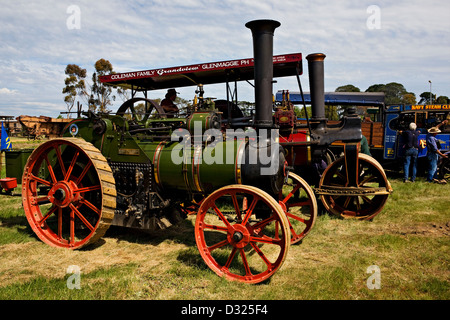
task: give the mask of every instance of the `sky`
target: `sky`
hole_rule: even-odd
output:
[[[422,92],[431,90],[432,94],[450,96],[450,2],[442,0],[357,1],[353,0],[332,1],[276,0],[134,0],[124,1],[112,0],[80,1],[0,0],[0,115],[18,116],[27,115],[56,117],[67,109],[62,92],[67,64],[76,64],[87,70],[89,83],[97,60],[103,58],[111,62],[116,72],[126,72],[253,57],[251,31],[244,26],[246,22],[257,19],[273,19],[281,23],[274,36],[274,55],[301,52],[304,56],[318,52],[325,53],[325,91],[333,91],[339,86],[352,84],[364,91],[371,85],[395,82],[403,84],[407,91],[415,93],[417,100]],[[299,91],[295,77],[277,79],[274,85],[274,93],[279,90]],[[226,98],[225,85],[205,86],[205,97]],[[254,101],[254,90],[246,83],[239,83],[238,100]],[[188,100],[194,99],[195,86],[177,89],[181,98]],[[309,91],[306,59],[304,60],[301,80],[304,91]],[[149,99],[163,98],[165,91],[153,91],[148,94]],[[119,99],[109,108],[115,111],[123,101]]]

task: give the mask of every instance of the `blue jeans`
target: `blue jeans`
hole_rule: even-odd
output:
[[[431,182],[434,179],[432,178],[437,178],[437,172],[438,154],[436,153],[430,153],[430,151],[427,155],[428,160],[429,164],[427,177],[427,181]]]
[[[416,148],[410,148],[405,151],[404,162],[404,180],[408,180],[409,175],[409,171],[411,163],[412,161],[412,170],[411,181],[415,181],[417,171],[417,167],[418,151]]]

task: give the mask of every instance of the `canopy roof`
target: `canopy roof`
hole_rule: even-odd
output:
[[[99,77],[99,79],[103,84],[139,91],[153,90],[191,86],[203,84],[223,83],[229,81],[233,81],[250,80],[254,79],[254,58],[248,58],[246,59],[232,60],[191,65],[147,70],[113,74]],[[293,54],[278,55],[273,57],[274,69],[274,77],[295,76],[297,67],[302,74],[301,53],[295,53]]]

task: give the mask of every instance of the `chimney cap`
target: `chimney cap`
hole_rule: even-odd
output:
[[[326,55],[322,53],[312,53],[314,54],[310,54],[305,58],[309,61],[323,61],[325,59]]]
[[[274,29],[280,26],[282,24],[278,21],[269,19],[261,19],[259,20],[254,20],[250,21],[245,24],[246,27],[253,30],[255,28],[261,26],[272,25],[273,29]]]

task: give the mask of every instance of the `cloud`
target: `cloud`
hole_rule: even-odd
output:
[[[11,90],[7,88],[0,88],[0,95],[12,95],[17,93],[17,90]]]

